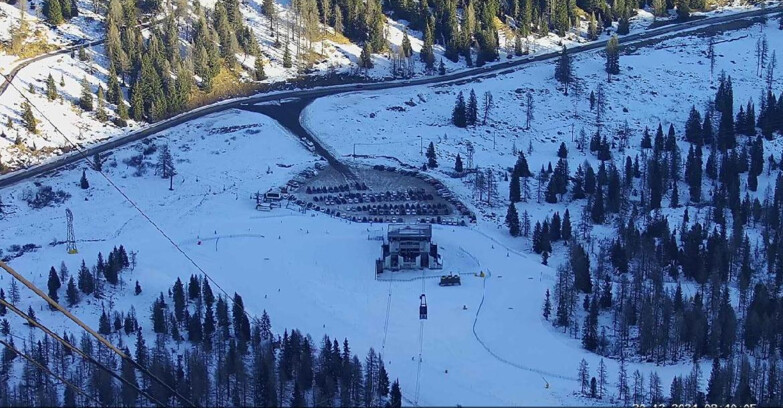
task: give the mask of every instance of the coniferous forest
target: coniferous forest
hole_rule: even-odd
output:
[[[96,264],[89,268],[83,260],[78,271],[70,272],[64,263],[50,269],[47,288],[49,297],[70,308],[97,303],[102,309],[96,330],[147,371],[139,370],[83,331],[57,333],[61,339],[77,349],[71,349],[28,323],[0,304],[0,330],[20,355],[5,346],[0,361],[0,406],[155,406],[142,392],[168,406],[186,406],[182,398],[200,406],[381,406],[400,407],[402,402],[401,388],[386,370],[382,355],[372,349],[359,355],[352,349],[348,339],[324,337],[318,340],[296,329],[274,333],[269,315],[264,310],[260,318],[245,311],[243,297],[235,293],[232,297],[214,292],[208,279],[193,274],[185,283],[178,278],[166,293],[160,292],[151,305],[137,304],[124,311],[113,303],[114,295],[124,292],[131,300],[143,293],[141,283],[122,277],[136,269],[136,254],[121,246],[112,250],[105,259],[99,252]],[[13,282],[7,292],[0,288],[0,298],[14,305],[20,302],[20,286]],[[25,313],[37,322],[36,310],[31,307]],[[52,376],[56,375],[74,385],[70,388]],[[166,386],[153,381],[153,376],[163,381]],[[108,371],[120,374],[116,379]]]
[[[734,101],[731,76],[722,73],[718,76],[715,96],[702,111],[693,105],[686,123],[646,128],[638,136],[627,125],[615,135],[601,130],[605,94],[600,86],[588,96],[597,129],[591,138],[583,131],[574,144],[577,150],[593,157],[588,162],[570,163],[566,143],[561,144],[554,161],[537,171],[529,168],[525,152],[520,152],[510,172],[507,224],[511,235],[531,238],[533,250],[545,265],[553,251],[565,251],[564,261],[558,266],[553,293],[546,292],[541,315],[572,338],[579,338],[584,349],[621,362],[617,388],[606,382],[605,367],[589,373],[584,360],[580,365],[581,393],[594,399],[616,394],[622,403],[676,403],[725,401],[780,406],[783,384],[779,370],[783,361],[783,292],[783,157],[772,142],[783,134],[783,93],[775,94],[768,73],[757,80],[762,94],[758,100]],[[624,371],[627,359],[664,365],[694,362],[692,373],[675,378],[667,392],[658,379]],[[534,221],[526,211],[518,211],[514,203],[530,201],[568,204],[568,209]],[[565,54],[557,64],[554,77],[564,84],[570,62]],[[712,360],[712,371],[703,374],[697,363]],[[611,229],[611,234],[594,234],[597,227]],[[707,389],[698,385],[702,378],[709,378]],[[629,155],[631,141],[642,139]]]

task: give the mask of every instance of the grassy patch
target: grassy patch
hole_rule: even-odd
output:
[[[493,23],[497,31],[502,33],[506,39],[513,39],[516,37],[516,33],[506,24],[501,21],[498,17],[494,17]]]
[[[57,46],[49,43],[45,35],[41,30],[37,29],[33,34],[32,38],[29,37],[24,40],[21,45],[14,47],[14,43],[6,44],[0,44],[0,50],[10,55],[15,55],[22,59],[34,57],[57,49]]]
[[[324,36],[323,37],[324,40],[328,40],[334,43],[344,45],[350,44],[351,42],[348,38],[343,35],[339,33],[333,32],[332,30],[328,30]]]
[[[238,73],[231,70],[223,66],[218,74],[212,81],[212,91],[208,93],[198,88],[196,88],[192,91],[187,104],[187,110],[189,110],[202,106],[220,101],[228,98],[248,95],[256,92],[259,88],[259,84],[252,82],[241,82]]]

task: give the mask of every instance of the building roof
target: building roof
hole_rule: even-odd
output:
[[[432,239],[432,228],[431,224],[406,224],[402,225],[388,225],[388,239],[420,238]]]

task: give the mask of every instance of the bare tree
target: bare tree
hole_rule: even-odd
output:
[[[532,93],[528,92],[526,95],[525,107],[526,113],[526,130],[531,128],[532,121],[534,118],[534,105]]]
[[[474,182],[474,198],[477,192],[479,196],[479,201],[483,201],[483,196],[485,189],[486,184],[485,175],[479,168],[476,168]]]
[[[599,135],[603,124],[603,120],[606,113],[606,97],[602,82],[598,84],[598,89],[596,95],[596,125],[598,129]]]
[[[711,82],[713,77],[715,64],[715,58],[716,58],[714,46],[715,44],[715,39],[711,35],[708,46],[707,55],[709,62],[710,66],[710,70]]]
[[[487,200],[487,204],[491,206],[491,202],[493,195],[497,194],[497,183],[495,175],[491,168],[486,170],[485,182],[486,186]]]
[[[484,95],[484,107],[483,124],[486,125],[489,117],[490,110],[492,109],[493,105],[493,97],[490,91],[486,91]]]
[[[770,61],[767,67],[767,74],[766,78],[767,86],[767,90],[771,91],[774,80],[774,73],[777,63],[776,54],[773,50]]]

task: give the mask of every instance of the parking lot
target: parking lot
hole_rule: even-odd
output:
[[[396,223],[424,222],[451,225],[463,225],[471,221],[472,213],[460,202],[437,180],[419,172],[382,166],[366,167],[357,167],[352,169],[360,181],[349,181],[327,166],[320,169],[300,175],[290,191],[295,202],[305,208],[326,213],[333,216],[358,222],[373,222]]]

